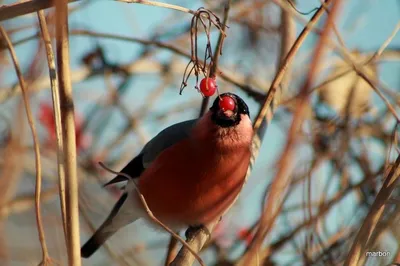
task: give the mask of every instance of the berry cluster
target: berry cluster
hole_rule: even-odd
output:
[[[217,86],[215,78],[211,78],[207,77],[201,80],[200,85],[200,90],[203,95],[209,97],[213,95],[216,91],[218,86]],[[235,108],[235,104],[234,100],[230,97],[229,96],[225,96],[220,99],[219,104],[220,108],[224,111],[229,111],[227,110],[233,111]]]

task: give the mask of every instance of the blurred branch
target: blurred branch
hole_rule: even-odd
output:
[[[155,47],[166,49],[176,54],[187,58],[191,58],[190,53],[185,52],[183,49],[174,45],[152,40],[145,40],[137,38],[106,33],[102,33],[86,30],[71,30],[69,35],[80,35],[124,41],[139,43],[143,45],[152,46],[157,46]],[[250,87],[244,76],[224,68],[218,68],[217,71],[222,79],[242,89],[257,100],[262,99],[264,94]],[[133,73],[139,71],[143,71],[150,68],[154,74],[154,70],[160,69],[160,72],[164,67],[158,63],[149,63],[147,59],[133,64],[129,64],[120,66],[121,69],[125,70],[129,73]],[[98,75],[103,73],[102,68],[95,72],[86,67],[73,72],[72,78],[74,82],[78,82],[84,80],[93,75]],[[0,88],[0,103],[19,92],[18,87],[10,89]],[[44,81],[38,81],[37,86],[40,87],[34,90],[39,90],[44,89],[48,87],[48,83],[47,79]],[[256,83],[262,90],[266,90],[268,83],[260,81]],[[175,66],[171,69],[180,73],[184,70],[184,65],[180,69],[181,64]],[[200,59],[199,63],[204,64]]]
[[[52,47],[50,34],[47,25],[45,15],[43,10],[38,11],[38,18],[46,51],[49,73],[52,94],[53,108],[54,118],[56,126],[55,131],[56,131],[57,151],[57,160],[59,183],[59,190],[60,204],[62,217],[64,236],[66,242],[68,238],[66,210],[65,195],[65,172],[64,168],[63,147],[61,127],[60,100],[58,84],[56,73],[56,67],[54,57],[54,53]]]
[[[400,122],[400,118],[397,114],[395,109],[394,108],[387,99],[378,88],[371,78],[365,71],[363,67],[363,66],[358,64],[353,61],[351,55],[345,48],[346,47],[340,47],[343,57],[346,62],[353,67],[354,71],[356,71],[359,76],[365,80],[382,100],[385,104],[388,109],[393,115],[396,119],[399,124]],[[369,60],[372,60],[380,54],[383,50],[395,36],[400,29],[400,21],[396,26],[392,33],[384,43],[381,49],[377,51],[377,53]],[[339,39],[341,39],[340,36],[339,34]]]
[[[19,82],[21,89],[27,117],[28,121],[31,131],[34,144],[35,158],[36,176],[35,199],[35,206],[36,218],[38,230],[39,238],[42,250],[42,258],[41,265],[46,265],[50,262],[50,258],[48,252],[42,220],[40,203],[41,197],[41,187],[42,183],[40,154],[39,143],[36,128],[34,123],[30,105],[28,97],[28,92],[16,54],[11,42],[9,38],[7,33],[1,25],[0,28],[0,32],[2,36],[5,41],[10,53],[12,60]]]
[[[269,111],[270,105],[274,97],[277,90],[283,79],[287,69],[294,59],[294,57],[300,47],[304,41],[306,37],[311,31],[311,30],[316,24],[316,23],[320,18],[324,12],[322,5],[318,10],[313,16],[298,37],[288,53],[278,72],[273,81],[267,94],[257,117],[254,123],[254,130],[257,131],[260,127],[266,116]],[[328,0],[324,3],[329,4],[332,0]]]
[[[29,0],[31,1],[19,2],[7,5],[4,5],[0,6],[0,22],[6,20],[14,18],[18,16],[20,16],[35,12],[40,10],[49,8],[54,6],[54,1],[52,0]],[[68,0],[68,2],[74,2],[79,0]]]
[[[331,211],[333,207],[338,205],[342,201],[351,193],[353,193],[360,189],[368,182],[368,179],[364,179],[358,183],[349,186],[339,191],[330,199],[326,201],[322,201],[319,205],[317,213],[311,217],[310,217],[302,223],[298,225],[290,231],[286,233],[277,240],[273,242],[262,252],[261,257],[264,258],[270,257],[273,254],[284,247],[289,241],[294,239],[296,235],[300,233],[303,228],[309,227],[325,216]],[[381,171],[378,171],[376,175],[381,174]]]
[[[10,215],[11,214],[17,214],[31,209],[35,204],[35,195],[28,195],[24,196],[20,196],[11,201],[8,202],[0,206],[0,220]],[[54,198],[54,197],[57,193],[58,189],[58,187],[54,187],[46,190],[41,193],[41,202],[46,201],[48,201]]]
[[[233,84],[247,93],[258,102],[263,102],[265,97],[264,93],[262,91],[265,91],[269,83],[258,80],[253,83],[259,87],[260,91],[256,90],[249,85],[247,80],[242,74],[234,72],[225,68],[219,68],[218,71],[220,77],[227,82]],[[176,46],[157,41],[153,41],[107,33],[102,33],[86,30],[71,30],[70,35],[81,35],[132,42],[136,42],[145,45],[153,45],[170,51],[190,59],[190,54]],[[156,62],[148,62],[146,59],[133,64],[122,65],[120,69],[125,69],[128,73],[141,72],[147,73],[148,72],[153,73],[156,71],[162,71],[163,66]],[[87,66],[72,72],[72,82],[80,82],[92,76],[102,74],[101,69],[97,72],[92,72]],[[19,93],[20,89],[17,85],[12,88],[0,88],[0,103]],[[400,58],[400,49],[387,49],[378,57],[382,60],[395,60]],[[38,91],[48,88],[48,78],[44,80],[40,79],[32,85],[32,91]],[[37,34],[13,43],[14,45],[21,44],[28,40],[31,40],[37,38]],[[173,69],[178,73],[181,73],[184,69],[183,63],[178,69],[176,64]],[[346,71],[334,77],[338,78],[353,71],[351,67]],[[376,53],[374,51],[371,56]],[[323,85],[321,84],[318,88]]]
[[[296,109],[288,135],[288,139],[286,145],[280,158],[277,172],[271,184],[271,191],[268,195],[266,204],[261,218],[259,227],[248,250],[241,261],[245,265],[251,265],[258,253],[259,249],[272,227],[276,218],[276,214],[282,201],[280,198],[284,196],[290,179],[291,163],[295,149],[298,140],[297,135],[303,121],[308,101],[308,92],[318,70],[319,64],[325,52],[325,42],[329,35],[331,27],[339,8],[341,1],[333,1],[330,12],[324,27],[323,33],[315,49],[312,61],[305,81],[300,91],[300,99]],[[267,114],[269,105],[268,98],[272,98],[271,91],[275,92],[276,88],[272,85],[266,101],[254,125],[255,131],[263,118],[263,113]],[[315,18],[319,18],[325,10],[321,6],[310,21],[310,25]],[[301,34],[286,57],[286,61],[292,55],[293,49],[300,39]],[[327,0],[324,4],[329,5],[331,1]]]
[[[26,130],[26,124],[24,120],[23,109],[23,104],[21,100],[19,100],[15,108],[15,123],[10,126],[10,132],[9,134],[0,158],[5,158],[1,165],[0,192],[0,209],[12,200],[18,189],[23,173],[25,161],[25,157],[23,154],[24,149],[22,146]],[[0,220],[0,257],[3,257],[5,261],[7,257],[7,248],[4,230],[5,225],[3,221],[7,216]]]
[[[6,20],[38,11],[40,10],[49,8],[54,6],[54,1],[50,0],[30,0],[32,1],[27,1],[19,3],[20,2],[7,5],[0,6],[0,22]],[[160,2],[153,1],[139,0],[115,0],[117,1],[129,3],[137,3],[141,4],[161,7],[175,10],[187,13],[194,15],[196,12],[189,9],[178,6]],[[69,3],[78,1],[80,0],[65,0]]]
[[[81,266],[80,249],[79,214],[78,186],[76,152],[76,148],[74,112],[74,105],[70,73],[68,26],[68,0],[58,0],[56,3],[56,41],[57,63],[57,69],[60,97],[60,107],[63,142],[64,165],[66,184],[65,188],[66,192],[66,209],[68,240],[67,239],[68,260],[70,266]]]
[[[167,254],[166,256],[164,265],[166,266],[170,265],[176,256],[177,254],[177,247],[178,241],[172,236],[171,235],[167,249]]]
[[[279,67],[276,69],[280,69],[282,64],[284,64],[287,55],[296,39],[296,25],[294,20],[292,16],[287,10],[281,9],[281,17],[280,15],[281,22],[280,26],[281,36],[280,46],[279,63]],[[288,66],[285,74],[282,80],[281,85],[282,90],[281,94],[279,98],[283,95],[285,95],[289,85],[291,77],[292,67]],[[290,1],[292,0],[287,0]]]
[[[350,251],[348,254],[344,265],[351,265],[349,266],[358,265],[359,260],[363,258],[362,257],[367,247],[373,243],[370,243],[370,238],[373,232],[383,213],[385,204],[386,204],[397,184],[398,180],[400,176],[400,154],[397,158],[395,163],[388,170],[390,169],[387,176],[384,181],[383,185],[379,192],[364,221],[354,241]]]
[[[136,3],[146,5],[155,6],[170,9],[182,12],[187,13],[194,15],[196,15],[197,12],[177,5],[173,5],[171,4],[154,1],[142,0],[115,0],[119,2],[132,3]]]

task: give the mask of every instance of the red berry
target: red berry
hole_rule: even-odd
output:
[[[219,102],[219,106],[223,111],[227,111],[228,110],[232,111],[234,110],[236,105],[234,100],[229,96],[225,96],[221,98]]]
[[[215,92],[217,88],[216,82],[215,79],[211,78],[203,78],[200,83],[200,90],[204,96],[212,96]]]

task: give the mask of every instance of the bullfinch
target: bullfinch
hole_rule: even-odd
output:
[[[149,208],[157,218],[171,229],[177,231],[185,228],[203,226],[220,217],[234,201],[243,186],[250,161],[253,130],[248,107],[240,97],[232,93],[225,93],[217,97],[212,106],[206,114],[200,118],[175,124],[165,129],[146,144],[140,153],[123,168],[121,172],[129,175],[134,180],[129,180],[122,195],[104,222],[89,240],[81,247],[81,256],[85,258],[89,257],[110,237],[121,228],[141,218],[151,221],[144,207],[132,182],[136,182],[138,189],[145,199]],[[124,176],[117,176],[104,186],[127,180]]]

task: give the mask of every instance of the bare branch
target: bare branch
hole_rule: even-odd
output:
[[[66,196],[66,209],[68,240],[67,239],[68,249],[68,258],[70,266],[81,266],[80,247],[79,208],[78,197],[78,186],[76,152],[76,148],[74,112],[74,103],[72,95],[72,88],[70,76],[69,46],[68,31],[68,1],[64,0],[60,0],[56,2],[56,42],[57,64],[57,70],[59,86],[61,123],[62,127],[61,129],[63,138],[63,146],[65,178],[66,182],[65,186]]]
[[[28,97],[28,92],[25,81],[23,77],[22,73],[15,51],[9,38],[7,33],[1,25],[0,28],[0,32],[6,43],[9,50],[16,73],[18,77],[19,83],[21,87],[26,113],[31,131],[34,144],[35,158],[36,176],[35,199],[35,207],[37,223],[39,238],[41,244],[42,250],[42,258],[41,265],[47,265],[50,260],[46,243],[44,228],[42,223],[41,208],[40,204],[41,198],[41,187],[42,183],[40,153],[39,142],[36,129],[31,111],[31,108]]]

